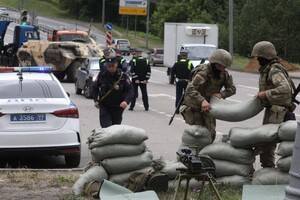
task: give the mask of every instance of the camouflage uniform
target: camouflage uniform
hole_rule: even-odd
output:
[[[262,57],[270,61],[266,65],[260,66],[259,88],[259,92],[266,91],[266,98],[261,100],[264,107],[265,107],[265,111],[263,120],[263,124],[279,124],[283,122],[285,113],[289,110],[292,111],[294,110],[292,102],[292,89],[288,77],[287,73],[276,57],[276,53],[275,48],[270,42],[265,41],[257,43],[253,48],[252,55],[254,57]],[[274,160],[275,162],[275,156],[274,152],[276,148],[276,143],[270,143],[272,144],[267,144],[262,147],[263,152],[260,156],[261,167],[275,167]]]
[[[192,71],[193,77],[190,83],[188,84],[182,105],[180,110],[186,122],[191,125],[203,125],[211,132],[213,141],[214,141],[216,132],[215,130],[216,124],[216,119],[210,116],[205,112],[201,112],[202,101],[205,100],[209,102],[211,96],[215,93],[220,93],[224,99],[235,94],[236,88],[234,84],[231,76],[225,71],[220,73],[220,77],[216,77],[212,69],[215,62],[210,62],[209,64],[205,64],[199,65]],[[231,62],[231,55],[230,58],[230,63],[223,66],[229,66]],[[221,91],[223,87],[226,88],[222,91]]]

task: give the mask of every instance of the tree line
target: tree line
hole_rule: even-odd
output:
[[[300,58],[298,54],[300,47],[299,37],[300,33],[300,1],[296,0],[233,0],[233,16],[234,20],[233,25],[233,47],[234,53],[243,56],[249,55],[254,44],[259,41],[266,40],[272,42],[275,46],[279,56],[291,62],[300,63]],[[204,23],[217,24],[219,28],[219,48],[229,49],[229,0],[150,0],[150,34],[158,36],[163,39],[164,31],[164,22],[175,22]],[[92,18],[96,21],[101,21],[102,11],[102,0],[59,0],[58,5],[63,9],[67,9],[69,13],[79,19],[88,21]],[[118,12],[119,6],[119,0],[105,0],[105,22],[110,22],[125,28],[127,16],[120,16]],[[146,32],[146,16],[138,16],[137,25],[137,31]],[[134,16],[129,16],[129,28],[134,30]]]

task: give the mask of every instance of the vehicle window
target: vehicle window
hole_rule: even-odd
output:
[[[82,35],[76,34],[62,34],[64,35],[59,35],[59,41],[73,41],[73,39],[80,39],[84,41],[86,40],[86,37]]]
[[[64,96],[63,92],[57,83],[53,81],[37,80],[23,80],[21,85],[18,80],[6,80],[4,81],[0,81],[0,99],[21,98],[64,98]]]
[[[164,54],[164,53],[163,49],[158,49],[157,52],[157,54]]]
[[[150,52],[150,54],[154,54],[154,49],[151,49]]]
[[[99,60],[91,60],[90,63],[90,69],[93,71],[99,71],[100,70],[99,65]]]
[[[188,54],[188,58],[190,59],[209,58],[211,55],[216,49],[215,47],[199,46],[194,46],[193,47],[189,47],[185,48],[187,49],[189,53]]]
[[[28,39],[39,39],[37,32],[33,31],[25,31],[25,34]]]
[[[121,44],[128,44],[130,43],[126,40],[119,40],[118,43]]]

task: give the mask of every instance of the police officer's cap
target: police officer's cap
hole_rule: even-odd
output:
[[[138,53],[142,53],[143,51],[139,49],[136,49],[135,52]]]
[[[104,48],[103,51],[104,53],[109,52],[110,52],[110,48],[108,47]]]
[[[110,56],[106,58],[106,63],[113,63],[117,62],[117,60],[115,56]]]
[[[188,50],[184,49],[181,49],[180,52],[180,54],[188,54]]]

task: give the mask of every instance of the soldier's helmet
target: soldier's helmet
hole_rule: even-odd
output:
[[[212,63],[218,63],[226,67],[229,67],[232,63],[232,58],[230,54],[230,53],[223,49],[217,49],[217,50],[213,52],[209,59],[209,62]]]
[[[253,47],[251,55],[253,57],[262,57],[266,59],[271,60],[275,58],[277,54],[275,47],[271,42],[267,41],[262,41],[257,43],[253,46]]]

